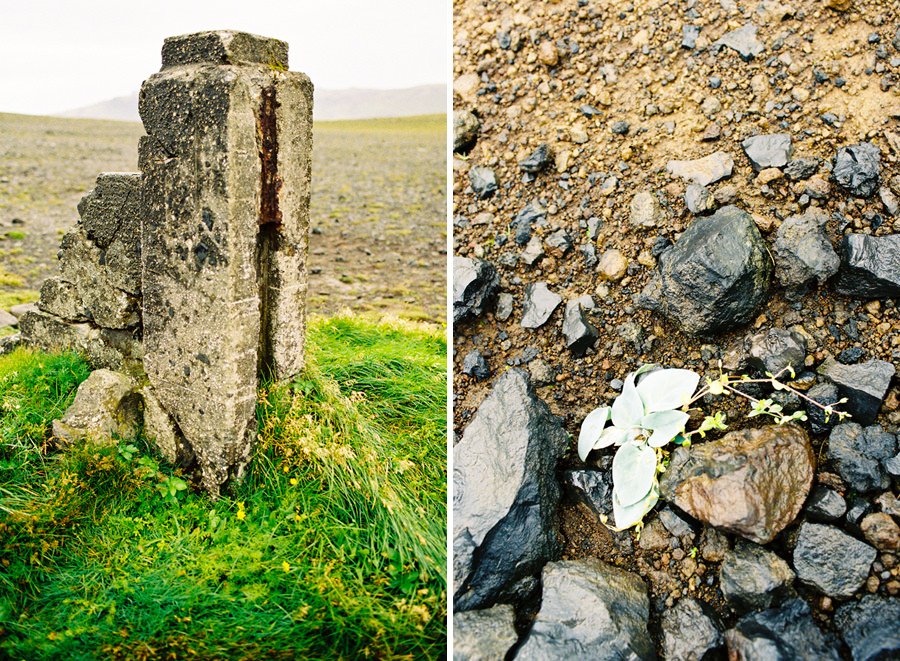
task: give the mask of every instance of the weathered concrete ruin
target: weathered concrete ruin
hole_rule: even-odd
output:
[[[95,366],[128,372],[144,397],[144,426],[170,460],[198,463],[204,488],[214,494],[245,467],[256,432],[255,408],[258,380],[290,378],[302,368],[307,280],[306,268],[312,137],[312,86],[305,74],[287,71],[287,43],[240,32],[218,31],[167,38],[162,49],[162,69],[142,84],[139,109],[146,133],[139,144],[139,174],[104,174],[79,206],[80,222],[62,239],[59,275],[44,283],[38,308],[20,321],[24,340],[46,348],[74,348],[85,352]]]

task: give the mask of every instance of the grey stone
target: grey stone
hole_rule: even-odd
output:
[[[656,659],[654,646],[647,630],[649,607],[646,586],[639,576],[594,559],[548,562],[542,574],[543,592],[540,610],[522,646],[516,654],[516,659],[594,659],[598,661],[618,661],[622,659]]]
[[[9,312],[17,319],[21,320],[24,315],[30,312],[37,311],[38,309],[36,303],[31,302],[27,303],[23,303],[15,305],[9,308]]]
[[[539,359],[528,362],[528,371],[533,385],[537,387],[547,385],[553,383],[555,379],[555,373],[552,367],[546,361]]]
[[[593,346],[599,335],[597,330],[587,319],[583,309],[593,307],[593,302],[590,296],[585,296],[568,301],[566,305],[562,330],[566,341],[566,345],[573,354],[580,356]]]
[[[806,515],[810,520],[820,522],[828,522],[840,519],[845,513],[847,509],[847,505],[845,499],[839,494],[833,490],[820,485],[815,487],[806,503],[805,510]]]
[[[720,568],[720,587],[725,598],[736,611],[743,612],[768,608],[788,593],[795,575],[786,562],[774,553],[754,544],[743,542],[739,540],[732,551],[727,552]]]
[[[18,325],[18,319],[8,311],[0,309],[0,328],[4,328],[13,327]]]
[[[288,44],[282,41],[243,32],[229,31],[208,31],[165,38],[162,50],[162,59],[163,69],[188,65],[212,64],[219,65],[263,65],[274,70],[286,70],[288,66]]]
[[[463,373],[472,376],[479,381],[484,380],[490,377],[490,370],[483,356],[477,349],[474,349],[465,356],[463,364]]]
[[[808,494],[814,474],[815,458],[806,432],[796,424],[732,431],[719,440],[675,450],[668,468],[660,480],[660,496],[697,519],[760,544],[768,543],[796,518]]]
[[[550,235],[545,242],[549,252],[555,257],[560,258],[564,256],[572,247],[572,240],[568,233],[564,230],[560,229]]]
[[[773,661],[838,661],[840,657],[833,641],[825,637],[814,621],[808,605],[800,599],[792,599],[779,607],[747,615],[738,621],[725,635],[729,658],[746,660]]]
[[[821,161],[817,158],[798,158],[788,162],[784,169],[785,175],[794,181],[805,180],[817,173]]]
[[[856,197],[867,198],[872,196],[877,190],[880,184],[881,157],[879,148],[874,144],[866,142],[839,148],[836,156],[832,174],[836,182]]]
[[[858,602],[852,602],[839,607],[834,618],[836,627],[849,648],[854,661],[879,661],[900,657],[900,629],[897,625],[900,620],[900,600],[890,597],[871,595],[866,595]]]
[[[897,447],[896,437],[879,426],[863,427],[854,421],[837,425],[831,432],[828,441],[827,458],[834,463],[842,478],[846,481],[857,491],[865,493],[887,488],[890,484],[890,479],[881,462],[893,456]]]
[[[543,242],[539,236],[532,236],[526,247],[521,254],[520,257],[521,262],[529,266],[532,266],[543,258],[545,254],[543,247]]]
[[[141,193],[140,189],[141,177],[140,173],[101,173],[97,179],[95,188],[83,197],[77,206],[85,236],[102,250],[108,249],[116,238],[123,238],[137,248],[137,261],[140,265],[140,249]]]
[[[791,365],[797,373],[803,368],[807,350],[807,339],[799,332],[776,328],[772,328],[767,331],[755,334],[750,338],[749,363],[758,370],[774,374],[778,374]]]
[[[870,546],[850,536],[833,526],[806,522],[802,524],[793,555],[793,564],[800,581],[831,597],[850,597],[864,584],[877,551]]]
[[[678,601],[673,607],[668,609],[662,614],[661,627],[662,631],[661,644],[664,658],[670,661],[699,661],[712,658],[715,654],[721,652],[724,645],[724,638],[715,618],[703,604],[690,597],[685,597]]]
[[[467,110],[454,110],[453,115],[453,132],[454,146],[453,151],[457,153],[467,153],[473,148],[477,141],[479,132],[481,125],[480,120],[471,112]]]
[[[775,234],[773,249],[777,278],[786,289],[789,298],[797,298],[806,292],[813,283],[821,285],[839,271],[840,261],[826,234],[827,214],[819,209],[810,209],[803,214],[788,217],[779,227]]]
[[[702,186],[706,186],[731,176],[734,164],[731,156],[724,152],[719,151],[705,157],[688,161],[672,160],[667,163],[667,171],[672,175]]]
[[[453,614],[453,661],[494,661],[505,658],[506,653],[519,640],[514,627],[514,608],[509,605],[498,605],[491,608],[457,613]]]
[[[811,432],[815,434],[827,433],[840,422],[839,417],[834,414],[828,415],[820,408],[805,401],[805,407]],[[823,405],[831,405],[837,410],[843,410],[843,406],[838,404],[840,397],[837,387],[828,381],[823,381],[812,387],[807,393],[808,397]]]
[[[718,40],[712,44],[713,48],[727,47],[737,52],[743,61],[749,61],[764,51],[764,45],[757,38],[757,34],[758,28],[754,24],[750,23],[725,34]]]
[[[658,201],[651,191],[644,190],[635,194],[630,203],[630,222],[632,226],[643,227],[654,227],[661,223],[664,217]]]
[[[547,321],[562,301],[562,297],[549,290],[545,281],[527,285],[525,292],[525,297],[523,317],[520,325],[525,328],[539,328]]]
[[[85,322],[90,319],[90,315],[85,308],[75,285],[69,282],[64,281],[58,276],[53,276],[44,281],[41,287],[40,298],[37,304],[39,310],[72,322]]]
[[[473,166],[469,171],[469,178],[472,189],[479,199],[487,199],[493,196],[496,192],[498,188],[498,184],[496,176],[493,170],[489,168],[481,166]]]
[[[54,420],[52,425],[53,435],[57,442],[68,444],[85,439],[101,444],[114,443],[116,438],[123,439],[131,439],[138,433],[139,411],[139,397],[135,394],[135,382],[126,375],[109,370],[100,369],[92,372],[86,380],[79,385],[74,401],[60,420]]]
[[[453,322],[458,323],[464,320],[480,316],[492,299],[499,283],[499,277],[495,268],[491,263],[486,261],[455,256],[453,260]]]
[[[590,470],[578,469],[565,471],[562,476],[562,484],[568,496],[573,500],[584,504],[597,518],[610,517],[612,513],[612,483],[611,460],[606,470]]]
[[[695,219],[674,246],[659,256],[657,271],[643,292],[639,302],[644,306],[658,311],[687,332],[696,335],[729,331],[750,321],[767,297],[771,266],[766,246],[751,216],[734,206],[726,206],[711,216]]]
[[[741,144],[753,168],[757,172],[769,168],[781,168],[787,165],[793,152],[791,136],[787,134],[765,134],[748,137]]]
[[[514,298],[511,293],[503,292],[498,295],[495,314],[496,318],[501,321],[505,321],[512,315],[514,302]]]
[[[695,533],[691,525],[671,509],[667,507],[663,507],[658,513],[659,519],[667,530],[674,536],[680,539],[686,537],[693,538]]]
[[[834,383],[843,397],[847,397],[846,409],[852,416],[855,421],[864,424],[871,424],[876,418],[896,370],[891,363],[875,359],[852,365],[844,365],[829,357],[816,371]]]
[[[6,355],[10,353],[23,344],[21,333],[16,333],[14,334],[0,337],[0,356]]]
[[[546,405],[535,396],[523,371],[511,368],[500,377],[453,449],[454,506],[453,528],[454,610],[463,611],[492,605],[503,591],[524,577],[536,575],[547,561],[555,557],[559,550],[555,529],[559,488],[555,476],[556,463],[567,445],[568,436]]]
[[[882,185],[879,189],[879,197],[888,215],[895,217],[900,215],[900,198],[887,186]]]
[[[193,455],[176,428],[170,416],[162,407],[150,386],[145,386],[139,392],[143,402],[143,429],[144,435],[157,449],[165,460],[172,464],[179,464],[186,465],[193,459]]]
[[[860,234],[851,234],[844,237],[841,248],[841,266],[835,285],[836,291],[841,294],[863,299],[900,297],[900,234],[896,234],[878,237]]]
[[[522,171],[529,173],[536,174],[545,169],[550,162],[550,150],[548,144],[542,143],[525,159],[519,162],[519,166]]]
[[[696,47],[696,43],[701,31],[701,27],[693,25],[682,25],[682,38],[681,47],[692,50]]]
[[[695,214],[703,214],[712,210],[715,206],[715,199],[707,187],[692,183],[687,186],[684,196],[685,204],[689,211]]]
[[[546,211],[539,201],[532,201],[525,206],[516,216],[512,223],[515,230],[515,242],[519,245],[526,245],[532,237],[532,226],[542,224],[546,217]]]

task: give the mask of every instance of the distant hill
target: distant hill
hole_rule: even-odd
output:
[[[428,114],[441,114],[446,112],[447,90],[444,84],[418,86],[409,88],[384,90],[354,88],[339,90],[316,90],[314,96],[314,119],[319,120],[358,119],[408,116]],[[95,104],[67,111],[56,115],[62,117],[140,121],[137,109],[139,96],[136,92],[131,95],[111,99]]]

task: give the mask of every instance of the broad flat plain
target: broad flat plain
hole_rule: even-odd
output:
[[[313,176],[311,212],[309,307],[312,314],[329,315],[345,310],[439,323],[445,323],[446,261],[446,117],[441,115],[408,118],[320,122],[314,125]],[[59,239],[77,220],[77,202],[93,185],[99,172],[137,171],[137,143],[144,130],[138,123],[0,114],[0,308],[35,299],[43,279],[55,273]]]

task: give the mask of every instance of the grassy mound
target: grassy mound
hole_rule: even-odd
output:
[[[259,442],[255,459],[232,494],[215,502],[180,485],[178,474],[158,464],[141,438],[105,448],[87,444],[62,452],[48,452],[49,422],[63,411],[90,370],[77,355],[45,355],[22,350],[0,360],[0,657],[29,659],[58,658],[438,658],[446,646],[446,376],[444,335],[421,329],[341,317],[312,323],[309,333],[309,367],[291,384],[261,389],[258,406]]]

